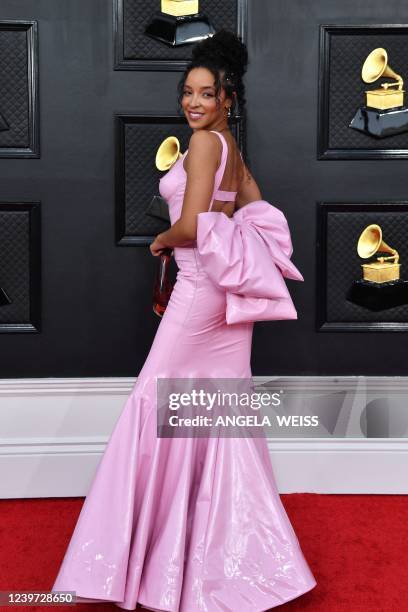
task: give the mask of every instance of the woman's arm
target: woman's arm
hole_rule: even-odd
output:
[[[202,212],[208,212],[214,188],[215,175],[220,162],[220,145],[218,137],[207,130],[194,131],[190,139],[188,153],[185,159],[187,178],[185,193],[180,218],[167,230],[157,236],[158,240],[167,247],[183,246],[196,240],[197,230],[197,215]]]

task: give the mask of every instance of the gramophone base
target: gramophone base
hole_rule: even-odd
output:
[[[382,283],[377,283],[369,281],[361,280],[353,283],[346,297],[347,300],[356,304],[364,307],[372,311],[379,311],[407,304],[408,302],[408,281],[398,280]]]
[[[8,123],[1,113],[0,114],[0,131],[5,131],[10,129],[10,127]]]
[[[152,199],[145,212],[145,214],[170,224],[169,208],[168,204],[165,199],[158,195],[153,195]]]
[[[7,294],[5,290],[1,287],[0,288],[0,306],[7,305],[12,303],[12,301]]]
[[[169,45],[173,47],[185,44],[193,43],[214,34],[215,30],[209,21],[206,15],[199,13],[193,15],[175,16],[160,12],[157,12],[153,17],[151,22],[147,26],[145,30],[145,34]]]
[[[391,109],[381,110],[365,106],[359,108],[356,114],[349,125],[349,127],[357,130],[377,138],[382,138],[396,134],[402,133],[408,131],[408,107],[402,107]]]

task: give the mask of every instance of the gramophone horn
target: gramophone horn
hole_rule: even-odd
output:
[[[163,140],[158,149],[156,154],[155,163],[158,170],[163,171],[167,170],[181,157],[179,140],[174,136],[170,136]]]
[[[402,78],[388,66],[388,55],[386,50],[380,47],[373,50],[367,57],[363,65],[361,73],[362,78],[365,82],[370,83],[381,77],[388,77],[396,79],[398,81],[402,81]]]
[[[382,240],[382,231],[380,226],[376,224],[371,224],[365,228],[361,234],[358,241],[357,248],[358,255],[362,258],[368,258],[375,254],[377,251],[384,252],[388,252],[392,254],[396,253],[395,249],[392,248]]]

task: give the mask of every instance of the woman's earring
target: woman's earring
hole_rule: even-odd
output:
[[[228,111],[227,116],[229,119],[231,116],[231,107],[228,107]]]

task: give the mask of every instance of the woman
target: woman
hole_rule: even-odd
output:
[[[138,603],[148,610],[176,612],[266,611],[305,593],[316,585],[277,491],[265,438],[239,437],[157,437],[156,378],[249,378],[253,320],[296,318],[296,312],[282,277],[304,280],[290,260],[292,249],[289,230],[283,213],[262,199],[259,189],[242,160],[227,123],[235,104],[244,104],[243,76],[247,62],[246,47],[234,34],[223,30],[194,46],[193,57],[180,82],[180,103],[193,133],[187,150],[160,180],[160,193],[168,202],[172,228],[158,235],[150,248],[155,257],[165,248],[172,247],[178,269],[177,280],[145,363],[113,431],[95,475],[52,590],[75,590],[79,601],[109,601],[124,609],[135,610]]]

